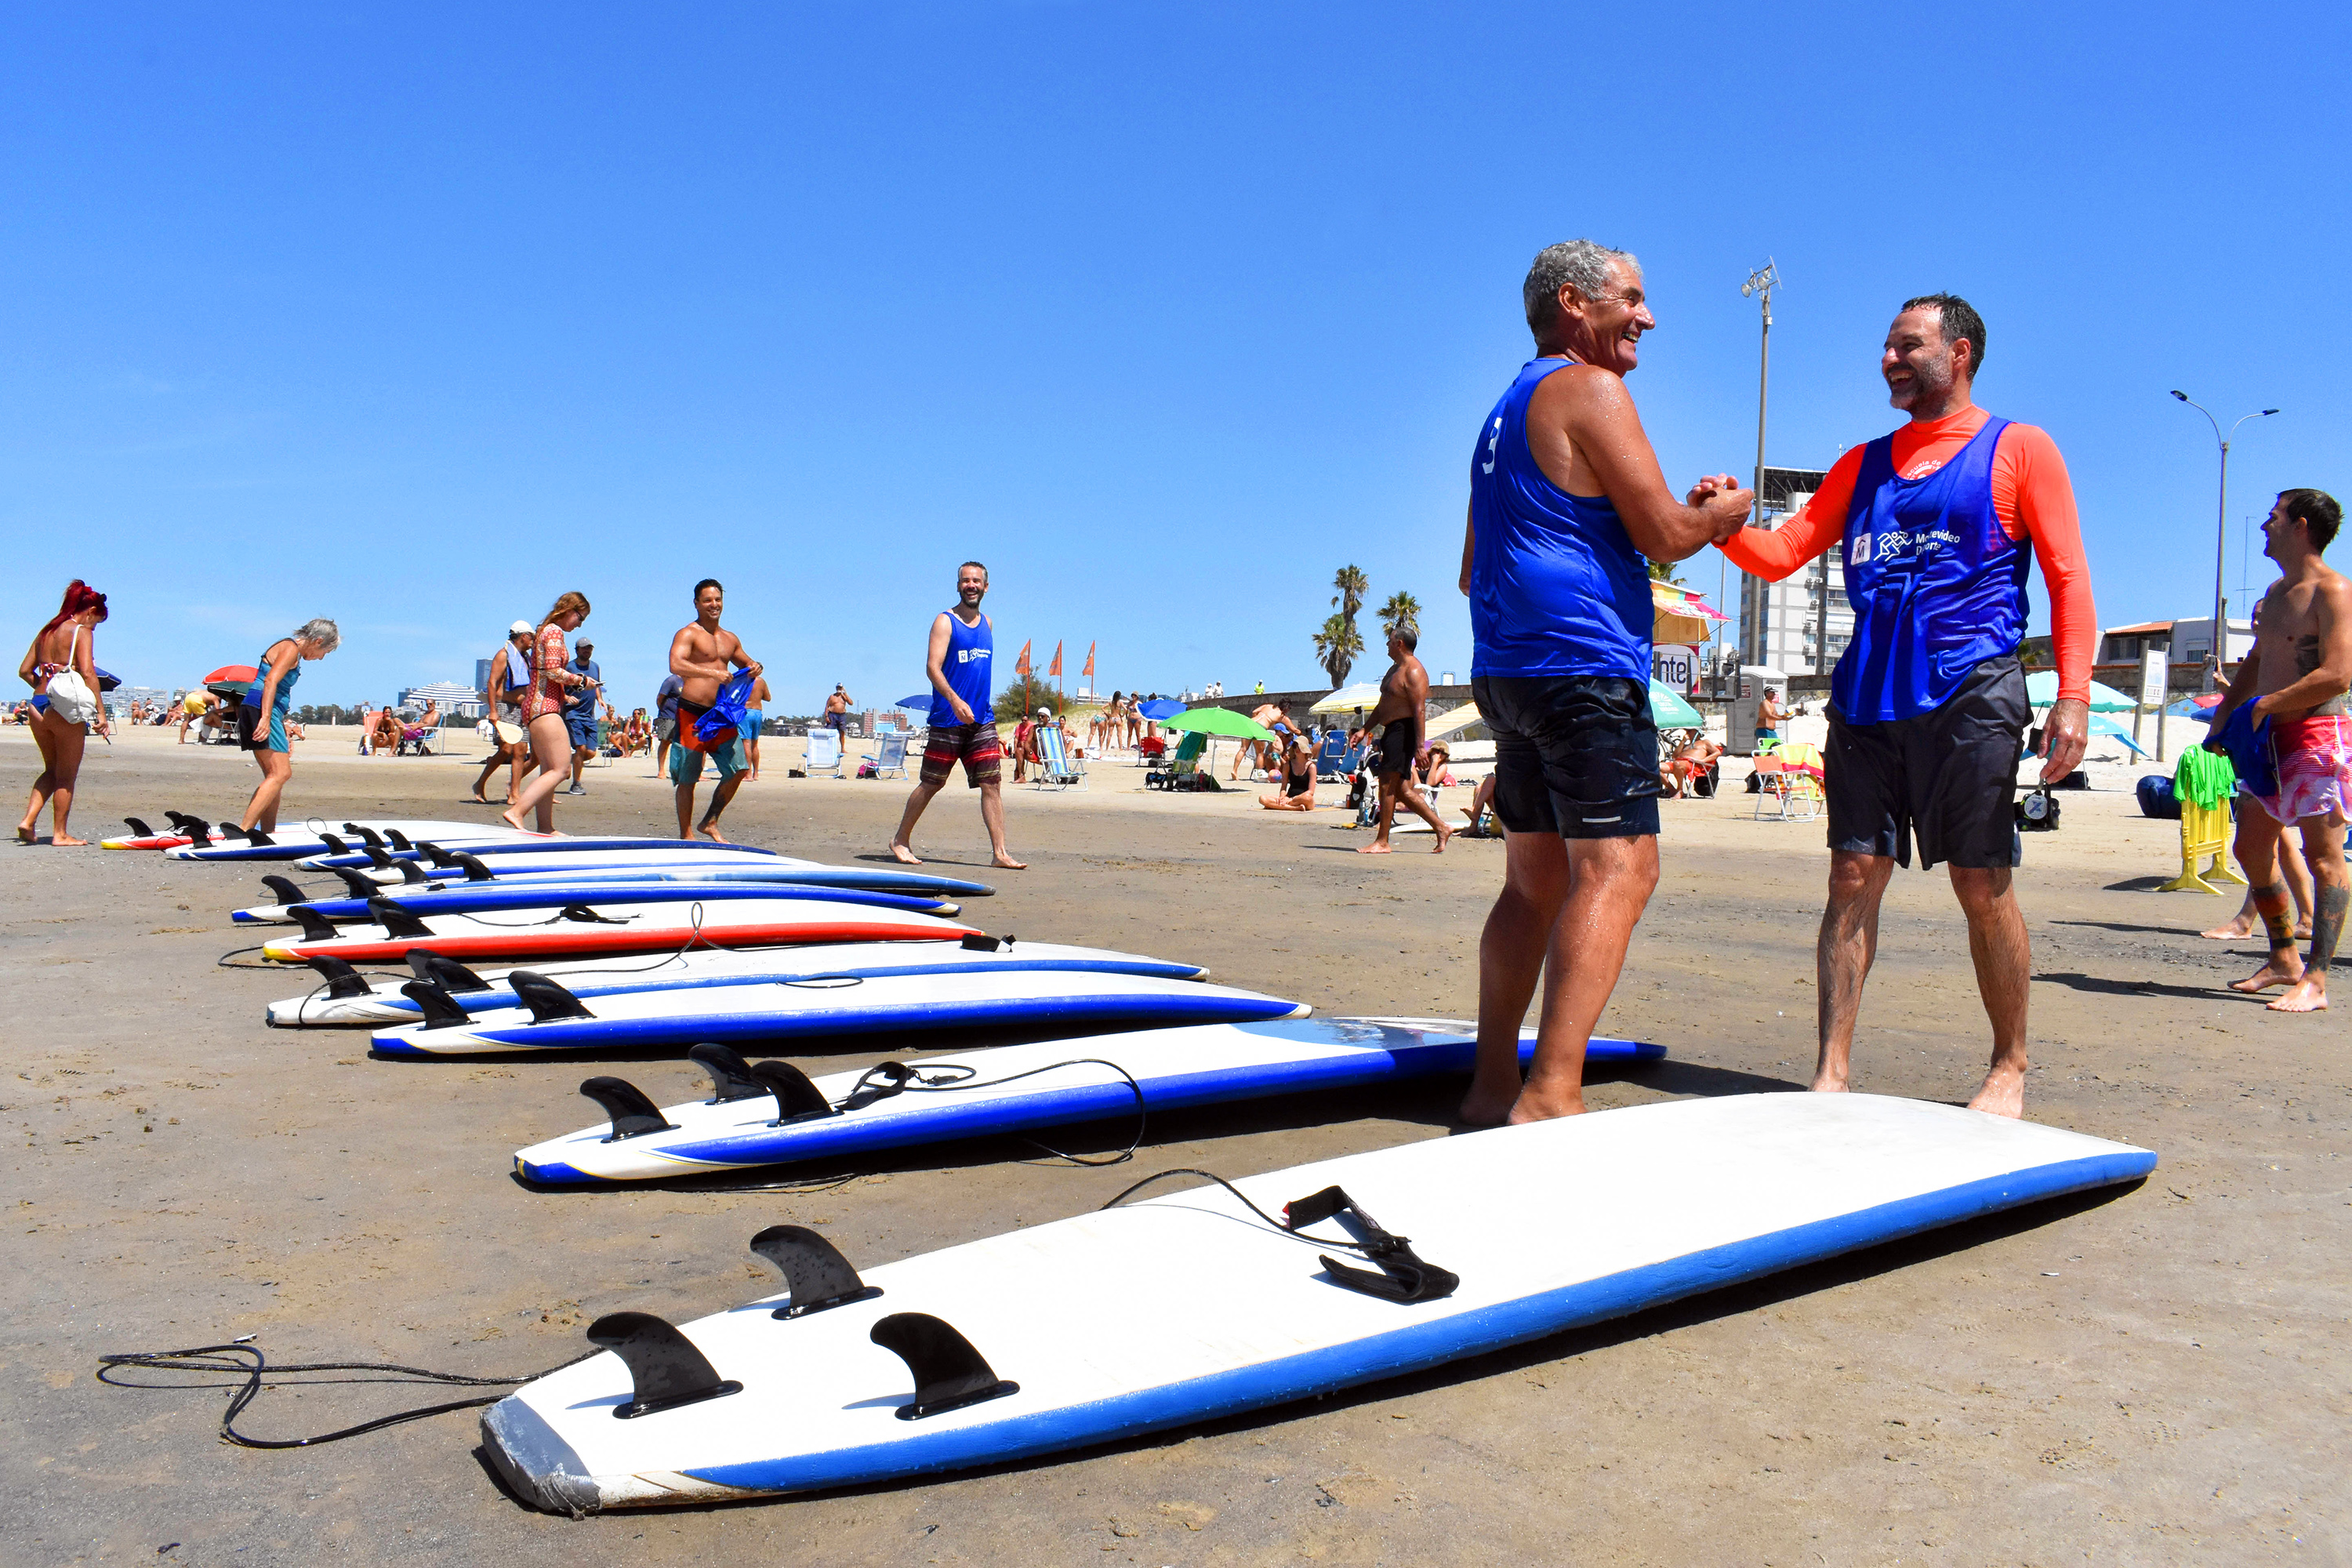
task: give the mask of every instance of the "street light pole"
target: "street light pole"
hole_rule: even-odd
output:
[[[2220,451],[2219,494],[2217,500],[2217,544],[2211,661],[2209,689],[2219,689],[2225,663],[2228,634],[2225,589],[2227,468],[2231,442],[2237,429],[2251,419],[2273,416],[2281,411],[2276,408],[2263,409],[2239,418],[2225,436],[2213,415],[2176,388],[2170,395],[2205,415],[2215,434]]]
[[[1760,522],[1763,515],[1767,405],[1769,388],[1769,342],[1771,323],[1770,292],[1781,284],[1774,259],[1769,258],[1764,268],[1751,271],[1741,290],[1743,297],[1758,297],[1760,310],[1759,416],[1754,485],[1757,521]],[[1719,572],[1718,605],[1727,597],[1727,559]],[[1718,690],[1722,678],[1719,645],[1717,658]],[[1746,631],[1746,613],[1743,605],[1741,625]]]

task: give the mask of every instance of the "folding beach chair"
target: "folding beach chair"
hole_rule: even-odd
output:
[[[1754,818],[1763,820],[1769,803],[1780,821],[1807,822],[1817,820],[1824,808],[1824,761],[1819,749],[1810,743],[1785,742],[1756,757],[1754,764],[1759,785]]]
[[[886,734],[881,740],[877,757],[873,764],[875,777],[881,778],[895,774],[903,779],[907,774],[906,755],[909,736],[904,731],[894,731]]]
[[[813,728],[808,731],[805,768],[807,775],[813,777],[824,773],[837,778],[842,777],[843,751],[839,732],[830,728]]]
[[[1036,787],[1065,788],[1086,782],[1083,762],[1076,762],[1068,756],[1064,731],[1051,726],[1035,731],[1034,737],[1038,751]]]
[[[1315,765],[1318,779],[1323,782],[1337,782],[1346,777],[1352,770],[1349,763],[1349,752],[1346,731],[1336,726],[1326,733],[1317,754]]]
[[[1207,737],[1199,731],[1185,734],[1165,769],[1147,773],[1146,787],[1168,790],[1189,790],[1201,787],[1196,781],[1208,776],[1199,773],[1200,760],[1205,749]]]

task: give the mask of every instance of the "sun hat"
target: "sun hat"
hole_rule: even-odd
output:
[[[535,629],[530,622],[518,620],[509,626],[509,636],[520,634],[527,636],[535,635]]]

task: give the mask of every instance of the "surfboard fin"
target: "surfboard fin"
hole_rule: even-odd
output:
[[[750,1074],[776,1097],[779,1113],[773,1126],[840,1114],[802,1070],[787,1061],[769,1060],[751,1065]]]
[[[848,1260],[820,1234],[798,1226],[780,1225],[762,1229],[749,1241],[750,1249],[775,1266],[782,1272],[791,1294],[790,1303],[772,1311],[772,1317],[783,1321],[881,1296],[882,1289],[865,1285]]]
[[[980,932],[971,932],[962,937],[959,945],[964,950],[979,952],[996,952],[1010,948],[1016,939],[1010,936],[1000,939]]]
[[[751,1068],[742,1057],[727,1047],[715,1043],[703,1043],[691,1047],[688,1058],[711,1077],[714,1093],[710,1103],[722,1103],[764,1096],[772,1091],[753,1075]]]
[[[627,925],[629,921],[602,916],[583,903],[574,903],[565,906],[560,912],[560,919],[583,923],[597,923],[619,925]]]
[[[1364,1235],[1357,1244],[1367,1259],[1376,1265],[1379,1272],[1349,1267],[1325,1254],[1318,1259],[1334,1284],[1401,1305],[1450,1297],[1460,1283],[1458,1276],[1420,1258],[1411,1247],[1410,1239],[1389,1233],[1336,1184],[1285,1205],[1285,1228],[1295,1233],[1311,1224],[1346,1215]]]
[[[466,1026],[470,1023],[470,1016],[440,985],[429,981],[413,981],[401,985],[401,994],[419,1005],[426,1019],[422,1027],[427,1030]]]
[[[288,908],[288,911],[302,928],[305,942],[324,942],[335,940],[338,934],[335,927],[330,920],[308,903],[298,903]]]
[[[446,868],[457,864],[452,853],[434,841],[422,841],[416,845],[417,850],[436,866]]]
[[[256,847],[273,847],[277,841],[267,833],[258,829],[241,830],[248,846]]]
[[[362,900],[378,897],[381,891],[380,885],[354,868],[336,868],[332,870],[343,882],[352,897]]]
[[[261,879],[265,887],[272,892],[280,906],[288,906],[307,901],[308,896],[297,886],[282,875],[269,874]]]
[[[446,857],[441,863],[445,868],[463,868],[467,882],[478,882],[494,880],[494,873],[478,857],[460,852],[453,856]]]
[[[572,994],[555,981],[537,973],[525,970],[514,970],[507,977],[521,1004],[531,1013],[534,1025],[567,1018],[592,1018],[595,1016]]]
[[[329,955],[313,955],[306,961],[307,964],[329,982],[328,994],[331,998],[350,998],[368,995],[371,989],[366,980],[348,963]]]
[[[389,935],[395,938],[428,938],[436,933],[413,911],[383,897],[369,898],[367,906],[371,917],[384,928]]]
[[[414,853],[415,846],[399,829],[385,829],[385,836],[393,848],[403,853]]]
[[[418,980],[431,983],[452,994],[489,990],[489,983],[464,963],[425,949],[411,949],[404,956]]]
[[[385,841],[382,835],[372,829],[348,821],[342,825],[345,829],[359,837],[365,845],[374,848],[385,847]]]
[[[658,1131],[674,1130],[645,1093],[627,1081],[615,1077],[599,1076],[583,1082],[579,1092],[600,1105],[610,1117],[611,1131],[604,1142],[612,1142]]]
[[[122,819],[131,829],[134,835],[141,837],[158,837],[151,827],[140,818],[133,816],[127,816]]]
[[[895,1411],[900,1420],[915,1420],[1017,1393],[1019,1384],[998,1378],[982,1355],[966,1338],[940,1318],[922,1313],[904,1312],[883,1317],[869,1331],[870,1340],[901,1357],[916,1379],[915,1400]]]
[[[720,1379],[709,1362],[674,1325],[653,1314],[627,1311],[605,1315],[590,1325],[586,1335],[592,1342],[619,1357],[631,1375],[634,1398],[614,1409],[615,1418],[626,1419],[740,1392],[740,1382]]]
[[[404,886],[427,885],[431,879],[415,861],[404,859],[395,862]]]
[[[343,839],[331,833],[321,832],[319,836],[322,843],[332,855],[339,857],[352,853],[348,845]]]
[[[391,868],[396,862],[380,845],[363,844],[360,851],[367,856],[372,865],[379,868]]]

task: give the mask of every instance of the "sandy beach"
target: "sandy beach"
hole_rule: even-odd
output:
[[[119,1391],[92,1380],[99,1354],[257,1338],[277,1360],[380,1359],[466,1373],[529,1373],[579,1354],[587,1321],[623,1308],[690,1319],[771,1289],[746,1238],[774,1223],[811,1225],[866,1265],[1088,1210],[1153,1169],[1199,1164],[1232,1176],[1448,1133],[1456,1083],[1157,1118],[1132,1163],[1074,1169],[1011,1139],[936,1147],[854,1168],[548,1194],[509,1177],[510,1151],[593,1119],[577,1082],[605,1070],[677,1100],[695,1076],[674,1059],[373,1061],[362,1033],[265,1029],[263,1004],[308,988],[307,973],[216,968],[259,870],[101,851],[9,847],[0,860],[14,1287],[0,1340],[11,1562],[244,1563],[1767,1563],[2335,1562],[2348,1559],[2345,1242],[2352,1081],[2343,1018],[2277,1016],[2221,987],[2259,963],[2259,943],[2198,941],[2235,900],[2152,890],[2179,868],[2178,834],[2117,790],[2067,795],[2062,830],[2030,837],[2017,886],[2033,939],[2032,1118],[2157,1150],[2162,1162],[2145,1185],[1956,1228],[1402,1381],[1142,1441],[932,1482],[763,1503],[562,1520],[502,1493],[478,1455],[473,1415],[454,1414],[310,1450],[256,1453],[218,1443],[219,1390]],[[1340,812],[1268,814],[1246,792],[1164,796],[1121,758],[1065,794],[1007,788],[1011,846],[1032,864],[966,912],[992,932],[1152,952],[1332,1013],[1470,1016],[1479,926],[1501,878],[1498,842],[1364,858]],[[1665,804],[1664,873],[1601,1032],[1663,1042],[1669,1062],[1601,1077],[1593,1104],[1801,1089],[1814,1056],[1813,935],[1826,861],[1820,826],[1750,821],[1750,795]],[[1954,1102],[1974,1090],[1988,1045],[1958,911],[1942,874],[1897,873],[1855,1054],[1858,1089]],[[256,776],[234,750],[173,745],[168,729],[91,745],[73,821],[91,839],[167,807],[234,820]],[[726,817],[730,837],[825,861],[881,858],[907,784],[786,777],[801,742],[769,740],[766,772]],[[462,817],[475,760],[360,758],[325,739],[298,748],[285,816]],[[666,832],[670,792],[640,758],[595,768],[556,817],[567,831]],[[241,1423],[261,1436],[320,1432],[441,1395],[347,1385],[266,1394]],[[935,866],[986,867],[976,799],[956,784],[932,806],[918,841]],[[1496,1193],[1534,1224],[1568,1225],[1610,1193]],[[21,792],[37,766],[23,731],[0,731],[0,777]],[[910,1048],[868,1039],[820,1063],[854,1068]],[[1131,1129],[1106,1123],[1070,1142],[1116,1150]]]

